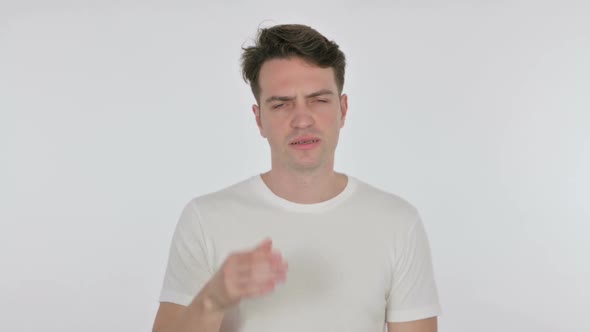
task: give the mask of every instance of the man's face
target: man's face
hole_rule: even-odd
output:
[[[265,62],[260,70],[259,77],[260,94],[259,105],[254,105],[253,109],[261,135],[267,138],[270,146],[273,166],[300,171],[311,171],[324,167],[333,168],[335,151],[338,141],[340,129],[343,127],[347,110],[347,95],[339,96],[333,69],[314,66],[298,57],[286,59],[273,59]]]

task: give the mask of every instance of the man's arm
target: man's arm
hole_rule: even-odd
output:
[[[437,317],[431,317],[429,318],[406,322],[402,322],[396,323],[388,322],[387,324],[388,332],[437,332]]]
[[[221,326],[224,314],[222,311],[214,310],[207,305],[201,293],[188,307],[172,303],[162,302],[159,307],[155,320],[152,332],[181,332],[188,331],[218,332]]]
[[[255,249],[244,252],[230,254],[217,272],[201,290],[189,305],[185,306],[166,302],[161,302],[153,327],[153,332],[219,332],[226,310],[238,304],[242,299],[264,295],[274,290],[276,284],[286,281],[287,264],[283,259],[279,252],[272,250],[272,241],[268,239],[259,244]]]

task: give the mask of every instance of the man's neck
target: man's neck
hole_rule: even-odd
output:
[[[268,188],[279,197],[295,203],[304,204],[311,204],[326,201],[336,196],[344,190],[348,182],[348,177],[343,174],[334,172],[333,168],[327,171],[303,173],[292,171],[282,171],[273,169],[261,175],[262,179]]]

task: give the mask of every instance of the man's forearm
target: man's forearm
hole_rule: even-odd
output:
[[[152,332],[219,332],[222,324],[224,313],[215,309],[205,293],[200,293],[195,298],[191,304],[186,309],[171,325],[154,331]]]

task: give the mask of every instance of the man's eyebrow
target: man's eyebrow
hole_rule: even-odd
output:
[[[290,101],[295,99],[295,97],[287,96],[271,96],[265,100],[265,103],[269,103],[275,101],[281,101],[285,102],[286,101]]]
[[[331,90],[327,89],[324,89],[317,91],[313,93],[306,95],[305,98],[312,98],[317,97],[323,95],[334,95],[334,92]]]
[[[265,100],[265,103],[269,103],[275,101],[280,101],[285,102],[294,100],[296,98],[292,96],[271,96]],[[323,89],[312,93],[305,96],[306,99],[312,98],[324,95],[334,95],[334,91],[327,89]]]

